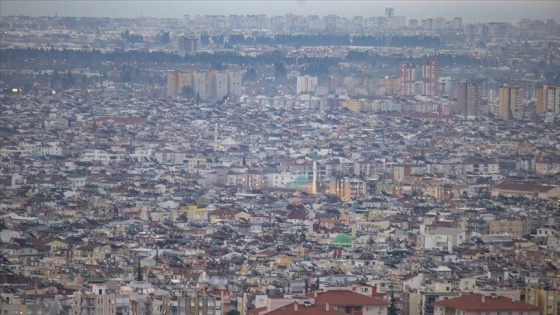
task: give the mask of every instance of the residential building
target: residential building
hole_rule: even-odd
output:
[[[238,70],[234,70],[226,69],[227,77],[228,75],[227,82],[227,94],[230,96],[240,96],[242,93],[242,89],[241,85],[242,81],[242,72]]]
[[[501,314],[506,315],[511,314],[522,315],[539,315],[540,313],[538,307],[521,301],[517,301],[506,297],[494,295],[488,296],[481,294],[472,294],[440,301],[434,302],[434,315],[461,314],[484,315],[496,315]]]
[[[516,237],[520,238],[528,232],[526,229],[527,225],[525,221],[519,220],[510,220],[504,219],[502,220],[488,221],[489,234],[507,234]]]
[[[330,184],[329,191],[342,199],[347,201],[355,199],[365,195],[367,190],[367,186],[365,181],[356,178],[344,177],[334,177],[330,179]]]
[[[72,309],[71,307],[72,314],[88,315],[105,314],[125,315],[129,314],[130,306],[130,301],[129,294],[122,294],[108,293],[107,287],[103,285],[92,285],[92,292],[88,293],[75,292],[73,296]]]
[[[209,79],[210,91],[209,98],[219,100],[228,95],[228,75],[226,72],[214,70],[210,70],[208,74]]]
[[[511,83],[501,85],[499,89],[498,112],[499,117],[505,120],[510,120],[520,118],[523,116],[523,107],[522,109],[523,101],[523,90],[519,85]]]
[[[560,197],[560,186],[553,186],[532,184],[520,183],[508,181],[505,181],[491,188],[491,196],[497,196],[501,195],[506,196],[522,196],[530,198],[535,197],[546,199],[554,197]]]
[[[481,98],[480,87],[471,82],[467,81],[463,81],[458,84],[457,91],[456,114],[466,116],[471,115],[476,116],[480,115]]]
[[[466,232],[462,230],[458,229],[448,228],[438,228],[427,232],[423,235],[423,248],[427,250],[433,249],[437,249],[443,251],[447,251],[451,253],[454,246],[462,245],[467,239]]]
[[[175,98],[182,95],[182,89],[185,87],[192,87],[192,71],[173,70],[168,72],[167,77],[167,97]]]
[[[527,285],[520,288],[521,294],[521,301],[533,305],[537,306],[540,310],[540,315],[552,315],[557,314],[560,310],[560,289],[549,286],[543,286],[534,284],[536,285]]]
[[[536,93],[537,95],[537,106],[536,110],[537,114],[548,112],[553,112],[556,116],[560,115],[560,87],[553,85],[545,85],[541,88],[538,88]]]
[[[415,95],[415,88],[416,72],[415,65],[411,62],[405,62],[400,64],[399,69],[400,91],[400,95],[404,96],[408,96]]]
[[[315,88],[318,84],[318,77],[310,76],[307,75],[303,76],[298,76],[297,79],[296,91],[297,95],[302,94],[313,94],[315,90]]]
[[[183,53],[192,54],[197,52],[200,48],[200,37],[194,36],[190,35],[192,36],[182,36],[178,38],[178,48],[179,52]]]
[[[208,74],[209,73],[200,71],[193,72],[192,88],[195,95],[196,95],[197,99],[206,100],[211,95],[209,85]]]
[[[440,75],[439,61],[436,59],[428,59],[424,61],[422,69],[422,95],[435,97],[439,96],[439,73]]]
[[[323,293],[313,293],[307,294],[307,296],[314,299],[314,303],[317,307],[323,305],[329,309],[334,309],[347,314],[378,315],[387,315],[387,307],[388,303],[379,299],[348,290],[330,290]]]

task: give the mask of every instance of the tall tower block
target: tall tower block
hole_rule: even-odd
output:
[[[315,154],[313,158],[313,167],[312,169],[313,173],[312,192],[310,193],[315,194],[317,193],[317,155]]]
[[[314,213],[312,203],[310,206],[308,220],[308,228],[307,235],[311,237],[315,236],[314,229]]]

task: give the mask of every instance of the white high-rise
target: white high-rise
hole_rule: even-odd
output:
[[[207,72],[194,72],[193,75],[193,90],[200,99],[205,100],[206,100],[208,96],[207,79]]]
[[[314,93],[315,89],[315,88],[318,84],[318,77],[315,77],[306,75],[304,76],[298,76],[297,79],[297,83],[296,90],[298,95],[301,94],[310,94]]]

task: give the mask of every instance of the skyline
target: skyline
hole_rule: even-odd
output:
[[[231,0],[221,1],[206,0],[202,1],[78,1],[74,0],[62,1],[25,1],[3,0],[0,4],[0,11],[3,16],[17,15],[38,16],[56,16],[127,18],[149,17],[158,18],[180,18],[186,15],[194,16],[199,15],[240,15],[263,14],[270,16],[284,15],[289,13],[306,16],[311,15],[325,16],[334,14],[344,17],[362,16],[366,17],[375,16],[384,16],[386,7],[394,8],[395,16],[404,16],[408,19],[421,19],[443,17],[449,20],[459,16],[467,23],[490,22],[509,22],[514,23],[523,18],[527,18],[544,20],[549,19],[557,19],[560,12],[560,4],[556,1],[427,1],[375,1],[369,0],[353,1],[303,0],[279,1],[235,1]],[[366,3],[368,8],[364,9]]]

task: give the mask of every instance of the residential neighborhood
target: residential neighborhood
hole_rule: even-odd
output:
[[[464,24],[460,18],[414,22],[395,15],[391,8],[384,17],[367,19],[308,16],[200,16],[181,19],[131,19],[1,16],[0,97],[0,315],[64,315],[235,314],[244,315],[334,314],[391,315],[555,315],[560,313],[560,105],[560,27],[557,20]],[[323,41],[314,31],[331,30],[333,45],[300,45],[297,36]],[[355,47],[376,31],[398,36],[385,44]],[[337,45],[348,28],[355,30],[352,45]],[[403,49],[403,35],[421,44]],[[298,35],[288,44],[282,34],[289,31]],[[431,48],[432,36],[444,43]]]

